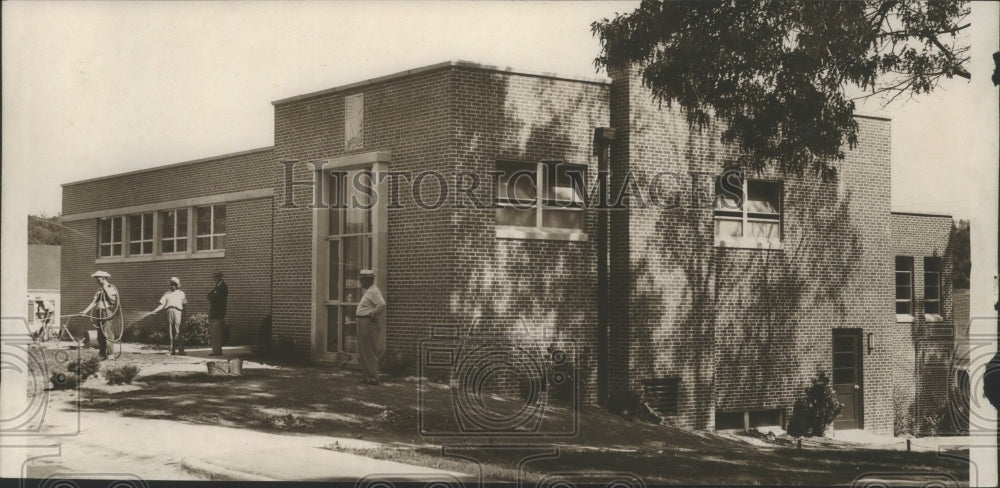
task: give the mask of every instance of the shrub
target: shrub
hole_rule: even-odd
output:
[[[791,419],[789,423],[788,433],[793,436],[823,436],[830,425],[843,409],[843,404],[840,403],[827,375],[821,371],[816,378],[811,379],[811,385],[805,389],[804,395],[795,402]]]
[[[187,322],[183,327],[181,335],[181,344],[192,346],[203,346],[210,345],[209,324],[208,315],[205,313],[197,313],[188,317]]]
[[[83,381],[96,374],[100,369],[100,358],[97,356],[92,356],[86,360],[78,359],[67,364],[67,371],[73,374]]]
[[[76,389],[79,384],[79,378],[76,374],[67,372],[54,372],[50,378],[53,389],[58,390],[63,390]]]
[[[619,393],[609,396],[607,403],[607,409],[613,413],[629,417],[636,414],[642,410],[642,399],[640,394],[634,391],[627,391],[629,392]]]
[[[912,436],[916,434],[916,427],[914,423],[914,406],[912,402],[905,401],[900,392],[895,390],[894,391],[893,399],[894,415],[893,433],[895,437]]]
[[[156,346],[164,346],[169,343],[169,338],[166,331],[166,326],[160,327],[138,327],[127,329],[123,336],[123,341],[130,342],[148,344]]]
[[[402,351],[395,350],[384,353],[379,359],[379,367],[381,371],[392,377],[401,377],[413,372],[416,364],[416,358],[408,354],[404,354]]]
[[[131,384],[133,379],[139,373],[139,368],[133,364],[125,364],[125,365],[110,367],[105,370],[104,375],[108,384],[112,385]]]

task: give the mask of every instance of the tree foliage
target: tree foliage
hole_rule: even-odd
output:
[[[951,231],[949,251],[954,261],[953,276],[953,286],[957,289],[970,289],[971,259],[969,220],[960,220],[957,224],[953,222]]]
[[[801,175],[807,168],[827,178],[836,173],[836,163],[844,158],[844,145],[856,146],[858,126],[853,117],[856,99],[881,95],[887,105],[899,97],[931,92],[942,78],[971,77],[965,68],[968,49],[956,35],[969,25],[962,23],[970,12],[965,2],[857,1],[790,1],[700,0],[692,1],[643,1],[636,11],[592,23],[592,30],[603,46],[594,63],[599,67],[634,64],[641,70],[643,83],[661,103],[677,103],[685,112],[689,124],[700,129],[707,127],[713,116],[724,123],[723,142],[739,146],[740,157],[729,166],[758,173],[771,164],[785,173]]]
[[[60,228],[57,222],[58,217],[52,217],[29,215],[28,220],[28,244],[61,245],[61,241]]]

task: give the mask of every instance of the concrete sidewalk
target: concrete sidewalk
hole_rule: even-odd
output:
[[[366,480],[435,482],[447,485],[469,481],[476,481],[474,477],[458,473],[448,472],[383,460],[377,460],[352,454],[314,447],[280,448],[225,452],[197,458],[187,457],[181,460],[181,467],[195,477],[215,481],[353,481]]]

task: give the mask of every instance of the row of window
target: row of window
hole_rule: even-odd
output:
[[[498,180],[496,225],[508,227],[529,228],[534,230],[583,231],[585,226],[584,193],[586,186],[586,167],[554,161],[544,161],[537,163],[498,161],[496,167],[500,176]],[[716,179],[713,209],[715,237],[722,240],[747,238],[759,241],[780,242],[782,233],[782,184],[778,181],[753,180],[742,178],[738,173],[728,173]],[[543,194],[537,194],[540,187]]]
[[[196,252],[200,251],[221,250],[225,248],[226,226],[226,205],[202,206],[103,218],[98,220],[98,257],[149,256],[156,254],[168,254],[187,253],[191,249]],[[193,236],[188,230],[194,228]]]
[[[914,315],[914,258],[910,256],[896,256],[895,261],[895,279],[896,287],[895,306],[897,315],[910,316]],[[929,315],[941,315],[941,257],[924,257],[924,314]]]

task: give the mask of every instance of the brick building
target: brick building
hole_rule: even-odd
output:
[[[275,130],[273,147],[64,185],[63,223],[74,231],[63,248],[63,310],[82,308],[93,292],[89,274],[95,267],[111,272],[129,310],[152,309],[169,276],[178,276],[188,291],[191,311],[206,311],[212,270],[222,269],[230,285],[230,324],[237,340],[251,343],[264,316],[273,315],[273,334],[318,362],[335,362],[356,352],[353,309],[360,296],[356,273],[372,267],[389,303],[385,326],[386,349],[416,358],[424,341],[443,329],[463,336],[474,323],[490,334],[525,336],[572,348],[571,360],[578,368],[581,399],[591,403],[628,391],[639,393],[670,422],[701,429],[782,423],[794,400],[817,370],[831,373],[848,408],[836,427],[891,432],[896,409],[929,404],[940,392],[918,380],[929,369],[948,369],[951,330],[947,219],[890,212],[889,120],[859,116],[860,138],[832,182],[777,174],[718,177],[735,149],[719,143],[719,127],[693,131],[678,111],[657,106],[632,71],[612,70],[611,79],[582,79],[508,70],[464,62],[448,62],[274,102]],[[893,304],[896,256],[912,260],[909,315],[900,298]],[[626,188],[623,208],[597,211],[588,195],[609,180],[612,198]],[[615,128],[614,140],[595,137],[595,128]],[[493,378],[498,388],[514,387],[510,375]],[[517,324],[482,319],[519,316]],[[372,188],[375,199],[353,183]]]

